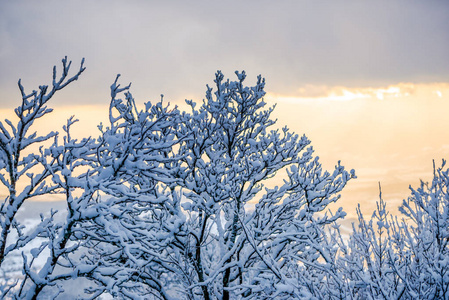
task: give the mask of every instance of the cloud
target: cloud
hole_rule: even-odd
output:
[[[449,83],[431,83],[427,84],[423,83],[419,84],[407,83],[398,83],[398,84],[381,87],[365,87],[357,88],[341,86],[326,86],[322,85],[318,86],[312,85],[308,85],[298,89],[296,93],[287,95],[268,93],[267,97],[274,99],[278,101],[294,103],[295,102],[320,101],[346,101],[366,99],[388,100],[389,99],[407,99],[407,97],[420,97],[430,99],[441,98],[449,94]]]
[[[269,105],[277,104],[272,116],[278,119],[277,126],[281,127],[286,126],[300,135],[305,134],[310,140],[325,169],[331,170],[339,159],[346,168],[355,168],[358,179],[351,182],[345,190],[338,206],[350,208],[361,202],[365,212],[371,213],[378,198],[378,181],[382,183],[385,198],[388,202],[391,211],[395,210],[402,200],[410,194],[408,188],[410,184],[415,187],[419,184],[419,179],[430,180],[432,175],[432,160],[439,164],[442,158],[447,158],[449,147],[449,134],[447,130],[447,111],[449,111],[449,83],[417,84],[403,83],[376,88],[372,87],[361,88],[322,86],[305,88],[293,96],[267,94],[265,99]],[[344,101],[336,100],[332,93],[343,96],[348,95],[360,94],[364,97]],[[442,97],[438,96],[434,91],[441,91]],[[384,100],[379,100],[378,94],[383,96]]]
[[[266,77],[268,90],[274,93],[291,93],[306,85],[347,86],[384,86],[394,82],[437,82],[449,79],[449,45],[447,16],[449,12],[449,1],[432,2],[386,1],[358,2],[349,6],[340,1],[325,2],[309,1],[231,1],[227,3],[203,1],[188,2],[182,1],[159,2],[151,1],[47,1],[2,2],[0,12],[0,66],[0,94],[3,104],[16,93],[15,84],[20,76],[29,87],[35,87],[49,79],[52,66],[66,54],[75,62],[86,56],[87,73],[80,80],[78,101],[86,103],[107,101],[108,88],[117,73],[123,74],[123,80],[132,81],[136,98],[144,101],[163,93],[169,98],[177,100],[193,97],[198,99],[204,96],[205,84],[211,82],[215,71],[219,69],[232,78],[234,70],[246,69],[251,79],[260,73]],[[74,98],[68,97],[59,101],[70,103]]]

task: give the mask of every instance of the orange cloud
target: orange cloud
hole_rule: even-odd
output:
[[[307,85],[298,89],[297,92],[291,95],[287,95],[268,93],[266,97],[275,99],[278,101],[292,102],[303,101],[346,101],[361,99],[374,99],[383,100],[393,98],[399,98],[413,96],[425,96],[433,98],[437,97],[441,98],[445,95],[449,95],[449,83],[414,84],[412,83],[399,83],[394,85],[390,85],[385,87],[371,87],[355,88],[339,86]]]
[[[350,215],[354,216],[356,203],[361,203],[363,212],[371,213],[378,198],[378,181],[382,184],[384,197],[391,211],[395,212],[403,199],[408,197],[410,184],[416,187],[419,183],[419,179],[430,180],[432,175],[432,158],[439,164],[442,158],[449,159],[449,133],[447,129],[447,113],[449,109],[449,83],[416,84],[402,83],[381,87],[365,87],[361,88],[312,86],[304,87],[292,95],[277,95],[268,93],[265,98],[269,104],[278,103],[274,115],[278,120],[278,126],[287,125],[292,131],[308,136],[326,169],[331,169],[339,159],[346,167],[355,169],[358,179],[351,182],[343,192],[343,197],[337,205],[345,208]]]

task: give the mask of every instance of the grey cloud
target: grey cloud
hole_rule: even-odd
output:
[[[220,69],[231,77],[234,70],[246,69],[253,79],[259,72],[266,77],[269,91],[276,93],[289,93],[307,84],[360,86],[383,85],[400,82],[420,82],[447,81],[449,73],[449,43],[448,2],[442,1],[413,2],[409,1],[230,1],[222,2],[200,1],[64,1],[50,1],[0,2],[0,106],[10,105],[8,99],[19,94],[15,91],[15,83],[20,76],[30,89],[50,80],[51,66],[65,55],[76,62],[85,56],[88,69],[77,85],[77,91],[66,95],[61,101],[72,102],[74,96],[81,103],[108,101],[108,87],[117,73],[123,73],[123,81],[133,81],[135,96],[143,100],[164,93],[170,98],[202,97],[205,83],[211,83],[215,70]]]

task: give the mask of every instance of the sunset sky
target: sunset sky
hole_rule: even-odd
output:
[[[87,69],[80,79],[55,96],[50,106],[55,108],[53,117],[37,124],[41,130],[52,130],[62,127],[65,119],[74,113],[80,120],[76,132],[79,136],[96,135],[96,124],[106,119],[110,85],[118,72],[124,85],[132,81],[132,91],[138,103],[157,101],[162,92],[170,103],[182,105],[185,98],[201,101],[204,97],[206,84],[212,84],[215,71],[222,70],[227,77],[234,78],[234,70],[246,70],[248,84],[254,83],[258,74],[266,78],[266,102],[278,105],[274,113],[279,125],[287,125],[291,130],[308,136],[326,168],[330,169],[340,160],[348,169],[355,168],[358,179],[349,183],[340,203],[349,214],[354,214],[357,203],[361,203],[364,212],[371,213],[378,195],[378,180],[382,185],[383,195],[391,211],[395,212],[402,199],[407,197],[409,184],[417,186],[420,178],[430,180],[432,173],[432,158],[439,164],[442,158],[449,158],[449,1],[441,1],[168,1],[0,1],[0,119],[10,116],[12,111],[21,101],[16,81],[20,78],[28,91],[51,82],[52,65],[59,66],[61,57],[68,56],[75,70],[84,56]]]

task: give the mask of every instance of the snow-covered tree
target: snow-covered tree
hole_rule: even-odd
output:
[[[0,267],[3,265],[8,255],[15,251],[20,251],[32,240],[47,230],[50,219],[44,220],[38,228],[31,234],[25,234],[23,225],[19,224],[16,218],[17,213],[25,201],[35,197],[58,193],[58,186],[51,179],[58,166],[57,158],[52,158],[47,161],[47,151],[46,144],[53,138],[57,138],[58,132],[51,132],[45,135],[39,135],[32,130],[35,121],[50,113],[52,109],[47,107],[47,103],[54,95],[58,91],[77,79],[85,69],[82,62],[79,71],[69,78],[69,71],[71,64],[65,57],[62,61],[63,67],[61,75],[58,79],[56,66],[53,70],[53,79],[51,87],[46,85],[40,86],[38,91],[34,90],[28,95],[19,79],[18,85],[22,96],[22,104],[15,109],[15,113],[18,119],[16,123],[10,120],[4,120],[5,124],[0,121],[0,181],[8,194],[2,201],[0,208],[0,222],[1,226],[0,245]],[[3,288],[4,294],[18,282],[12,282]],[[14,241],[11,237],[13,231],[17,237]]]
[[[184,235],[178,237],[172,247],[185,288],[189,291],[188,297],[209,299],[258,298],[281,296],[287,298],[315,292],[301,285],[302,275],[309,268],[321,267],[321,259],[327,260],[322,244],[325,226],[345,216],[341,209],[331,216],[326,211],[327,206],[339,198],[338,194],[354,174],[350,174],[339,164],[332,173],[324,172],[306,137],[300,137],[285,128],[279,130],[274,128],[275,122],[270,116],[274,108],[265,108],[264,95],[264,80],[259,76],[255,87],[244,86],[245,74],[236,72],[238,81],[224,80],[223,73],[217,72],[215,80],[216,91],[208,87],[204,103],[199,105],[192,101],[187,101],[193,111],[182,114],[183,122],[177,133],[183,135],[190,132],[192,137],[183,141],[173,150],[172,155],[179,157],[169,167],[180,182],[175,186],[181,191],[181,205],[185,216]],[[280,183],[280,187],[268,188]]]
[[[349,239],[347,246],[341,244],[343,254],[338,263],[342,275],[349,284],[347,292],[351,297],[369,299],[400,299],[403,293],[403,285],[400,278],[395,273],[391,258],[393,254],[393,240],[395,236],[398,237],[396,230],[396,224],[387,209],[386,204],[382,197],[381,188],[379,183],[379,200],[377,203],[377,208],[373,213],[370,220],[367,221],[361,211],[360,204],[356,210],[358,218],[358,223],[353,225],[353,232]]]
[[[130,86],[120,87],[118,77],[112,85],[108,127],[100,123],[98,138],[73,139],[69,130],[76,121],[72,116],[63,128],[63,135],[53,132],[43,136],[27,133],[34,121],[52,111],[45,106],[54,93],[78,78],[84,70],[82,63],[79,72],[68,79],[70,63],[63,59],[63,75],[57,81],[55,68],[52,87],[40,86],[40,91],[26,95],[19,81],[23,102],[15,111],[19,119],[17,125],[5,120],[9,130],[0,122],[0,180],[10,193],[1,205],[2,238],[0,242],[1,265],[12,252],[22,252],[23,276],[12,282],[3,279],[2,292],[5,297],[36,299],[74,296],[68,291],[79,283],[84,288],[79,297],[95,298],[105,293],[123,299],[208,299],[317,298],[344,297],[348,287],[338,267],[339,235],[330,233],[329,228],[333,226],[338,233],[337,221],[344,217],[342,209],[328,212],[328,205],[337,201],[341,190],[354,175],[338,163],[333,172],[324,171],[307,138],[290,132],[287,128],[277,129],[271,114],[275,107],[267,108],[263,100],[265,82],[259,75],[255,87],[244,86],[246,74],[237,72],[237,81],[226,80],[220,71],[215,76],[215,90],[208,86],[205,99],[201,105],[189,100],[190,112],[180,112],[161,101],[138,108],[129,90]],[[49,194],[60,194],[68,205],[64,215],[51,210],[32,231],[17,222],[16,215],[25,200]],[[11,229],[17,232],[18,240],[7,239]],[[39,241],[38,246],[24,251],[30,241]],[[43,259],[45,263],[40,267],[35,261]]]
[[[161,220],[156,210],[167,207],[170,200],[159,194],[159,185],[173,181],[163,166],[171,160],[164,157],[176,141],[167,129],[173,130],[178,110],[162,106],[162,101],[154,105],[147,103],[144,110],[138,111],[131,94],[127,92],[130,86],[121,88],[117,81],[111,86],[110,127],[99,126],[101,137],[94,139],[89,137],[79,141],[71,137],[70,128],[77,121],[72,117],[67,122],[62,139],[57,132],[36,138],[36,134],[26,137],[8,161],[9,148],[16,143],[2,125],[4,154],[1,166],[6,171],[12,170],[9,178],[20,178],[25,174],[31,181],[20,193],[20,201],[11,202],[11,196],[5,199],[2,208],[2,228],[5,235],[5,259],[11,252],[22,252],[24,276],[9,282],[5,276],[2,283],[3,297],[35,299],[43,295],[47,298],[54,298],[62,294],[67,298],[68,292],[83,293],[82,289],[75,288],[81,276],[89,282],[81,282],[81,286],[89,287],[83,297],[94,298],[106,292],[118,296],[132,297],[134,290],[149,294],[155,288],[157,295],[164,295],[164,289],[155,287],[153,273],[145,277],[146,266],[137,271],[135,263],[130,267],[127,261],[132,261],[134,255],[140,258],[146,254],[140,250],[147,248],[131,249],[126,242],[126,234],[131,235],[139,232],[137,225],[142,225],[141,240],[156,252],[164,248],[156,243],[163,240],[160,236],[169,223]],[[17,222],[15,215],[25,200],[48,194],[61,194],[67,205],[67,211],[61,212],[51,211],[48,217],[41,216],[41,223],[32,231]],[[26,125],[23,136],[36,119],[52,111],[44,106],[56,90],[61,89],[80,75],[84,67],[72,78],[65,82],[70,66],[64,58],[63,63],[64,70],[62,80],[53,82],[53,91],[46,96],[46,87],[41,87],[41,94],[33,93],[35,99],[29,105],[28,98],[23,92],[24,102],[16,111],[20,119],[18,127]],[[18,162],[16,167],[7,165],[28,146],[39,142],[44,145],[33,150],[39,154],[33,153]],[[17,232],[17,242],[6,241],[9,223]],[[38,246],[24,251],[25,246],[35,240],[39,241]],[[159,237],[154,244],[149,238],[152,233]],[[8,178],[2,173],[2,183],[9,184]],[[121,92],[125,92],[125,102],[118,97]],[[40,172],[39,178],[32,174],[35,169]],[[157,222],[160,227],[149,230]],[[15,190],[7,186],[14,197]],[[36,261],[45,261],[41,267]],[[151,221],[155,215],[160,219]],[[28,119],[21,116],[24,111]],[[14,128],[10,121],[5,122]],[[139,223],[139,218],[146,221]]]
[[[392,259],[395,263],[395,271],[404,283],[405,294],[410,298],[431,299],[449,299],[449,169],[443,170],[446,163],[443,159],[442,166],[436,169],[434,164],[434,174],[432,182],[426,183],[422,181],[418,190],[410,187],[411,195],[408,199],[404,200],[400,210],[404,216],[404,220],[397,224],[402,239],[394,239],[394,250],[395,254]]]
[[[354,224],[353,232],[347,245],[341,244],[343,254],[338,260],[339,267],[348,285],[347,295],[354,298],[373,299],[449,299],[449,291],[449,169],[444,170],[445,160],[439,169],[434,168],[434,176],[431,183],[422,182],[418,190],[410,187],[411,195],[402,204],[399,208],[403,218],[389,216],[385,203],[381,196],[376,210],[367,222],[358,207],[358,225]]]
[[[47,107],[47,103],[54,95],[58,91],[62,89],[73,81],[78,79],[79,75],[85,70],[82,63],[79,71],[72,77],[68,78],[71,62],[67,63],[67,57],[63,61],[63,69],[61,77],[57,78],[56,66],[53,70],[53,81],[51,87],[44,85],[39,87],[39,91],[33,90],[30,94],[26,94],[20,79],[18,83],[22,96],[22,104],[14,110],[18,119],[17,124],[5,119],[6,126],[0,121],[0,181],[9,194],[3,201],[0,210],[0,220],[2,227],[0,239],[0,265],[8,253],[22,246],[24,241],[20,240],[6,248],[7,238],[13,226],[18,231],[20,227],[14,220],[17,212],[25,201],[33,197],[49,194],[55,191],[56,187],[46,180],[53,174],[46,168],[37,174],[29,172],[42,163],[43,153],[26,153],[33,145],[36,151],[36,146],[56,136],[57,132],[51,132],[41,137],[35,132],[29,132],[36,120],[53,111]],[[27,185],[22,190],[18,190],[18,185],[23,182]],[[55,161],[49,163],[54,166]]]
[[[194,101],[187,101],[193,111],[180,113],[163,106],[161,102],[154,106],[146,103],[146,111],[137,112],[131,95],[127,94],[126,101],[111,101],[112,105],[121,115],[116,118],[111,117],[111,127],[104,131],[100,161],[112,178],[100,190],[110,197],[102,201],[111,211],[95,220],[96,226],[88,230],[98,236],[97,243],[90,248],[94,261],[101,261],[110,273],[96,272],[97,278],[110,293],[118,297],[153,297],[157,299],[228,299],[237,297],[252,298],[279,296],[288,297],[313,294],[319,295],[317,279],[312,288],[302,287],[303,275],[312,270],[332,277],[332,268],[323,267],[321,260],[335,260],[336,246],[330,244],[324,228],[345,215],[340,209],[333,216],[325,212],[327,205],[338,200],[338,193],[353,176],[338,165],[333,173],[323,172],[307,138],[290,133],[286,128],[280,130],[272,129],[275,122],[270,117],[273,108],[264,109],[264,81],[259,77],[255,87],[244,87],[245,73],[238,73],[238,82],[225,81],[220,71],[215,77],[217,92],[208,87],[204,103],[197,110]],[[264,184],[275,186],[280,181],[281,187],[264,189]]]

